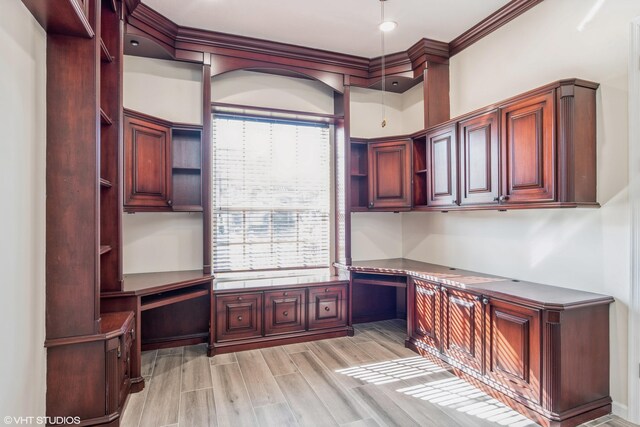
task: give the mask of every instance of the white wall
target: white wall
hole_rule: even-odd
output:
[[[203,222],[201,213],[138,213],[134,214],[123,214],[123,273],[128,274],[135,273],[202,269],[203,264],[202,251]],[[201,66],[179,62],[129,56],[124,56],[124,82],[123,97],[124,107],[175,122],[198,124],[202,123],[202,75]]]
[[[46,102],[46,34],[19,0],[3,0],[0,16],[0,128],[4,129],[0,144],[0,192],[5,200],[0,223],[0,270],[3,276],[0,288],[0,340],[4,345],[0,367],[0,413],[4,416],[39,416],[45,414],[46,355],[44,347],[45,331],[45,194]]]
[[[128,108],[175,122],[202,124],[202,69],[200,65],[181,62],[131,56],[126,55],[124,59],[124,87],[123,100],[125,108]]]
[[[636,0],[608,0],[580,32],[577,28],[595,4],[602,3],[595,0],[555,0],[542,3],[451,59],[451,111],[454,116],[562,78],[577,77],[601,83],[597,98],[598,201],[603,205],[600,209],[513,211],[508,212],[410,213],[403,215],[403,252],[405,257],[539,282],[608,294],[617,298],[611,309],[611,393],[616,411],[623,413],[627,402],[627,318],[630,283],[630,226],[628,192],[627,143],[628,137],[627,108],[627,74],[629,22],[640,13],[640,3]]]
[[[248,71],[236,71],[217,76],[212,79],[211,97],[213,102],[218,102],[241,105],[302,111],[314,113],[333,114],[333,90],[327,86],[315,80],[301,79]]]

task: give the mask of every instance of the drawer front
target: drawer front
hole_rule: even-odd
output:
[[[347,322],[347,285],[340,285],[338,286],[314,287],[309,289],[309,330],[346,326]]]
[[[251,293],[249,294],[232,294],[219,297],[216,297],[216,341],[224,341],[242,339],[262,336],[262,293]]]
[[[300,332],[305,330],[305,307],[306,303],[305,290],[289,290],[269,292],[265,292],[265,335],[275,335],[285,333]]]

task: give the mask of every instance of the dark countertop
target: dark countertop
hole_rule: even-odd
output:
[[[478,294],[519,300],[523,303],[546,309],[562,309],[597,304],[610,303],[614,301],[612,297],[600,294],[584,291],[523,281],[492,275],[400,258],[364,261],[358,261],[349,266],[336,263],[336,267],[356,273],[389,274],[406,275],[436,283],[467,290]]]
[[[202,270],[192,270],[190,271],[178,271],[147,273],[129,274],[124,275],[123,282],[123,290],[120,292],[106,292],[101,294],[102,297],[120,296],[127,295],[147,295],[171,290],[209,282],[213,281],[213,276],[209,274],[204,274]]]

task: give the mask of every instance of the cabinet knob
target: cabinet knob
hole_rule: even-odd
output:
[[[509,196],[505,195],[501,195],[503,196],[500,196],[498,201],[501,203],[502,203],[508,200],[509,198]]]
[[[374,203],[372,202],[370,202],[368,206],[369,208],[373,208],[374,207]]]
[[[284,296],[288,296],[288,292],[284,292],[283,295]]]
[[[242,297],[238,297],[237,299],[238,301],[242,301]]]
[[[325,292],[329,292],[329,288],[325,288]]]
[[[132,328],[130,332],[132,340],[135,340],[135,329]]]
[[[288,316],[288,311],[284,311],[283,314],[284,316]]]
[[[325,306],[324,310],[326,311],[330,311],[330,308],[327,306]]]
[[[237,316],[237,320],[240,321],[244,320],[243,319],[243,317],[241,316]]]
[[[170,198],[168,201],[167,199],[167,203],[170,207],[172,205],[172,201]]]
[[[482,304],[486,305],[489,304],[489,299],[487,297],[483,297],[481,301],[482,303]]]
[[[500,198],[498,197],[494,197],[493,201],[495,202],[499,202],[500,200]]]

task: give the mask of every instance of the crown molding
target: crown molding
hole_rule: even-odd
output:
[[[509,22],[527,11],[542,2],[544,0],[513,0],[457,37],[449,43],[449,50],[450,56],[455,55]]]

